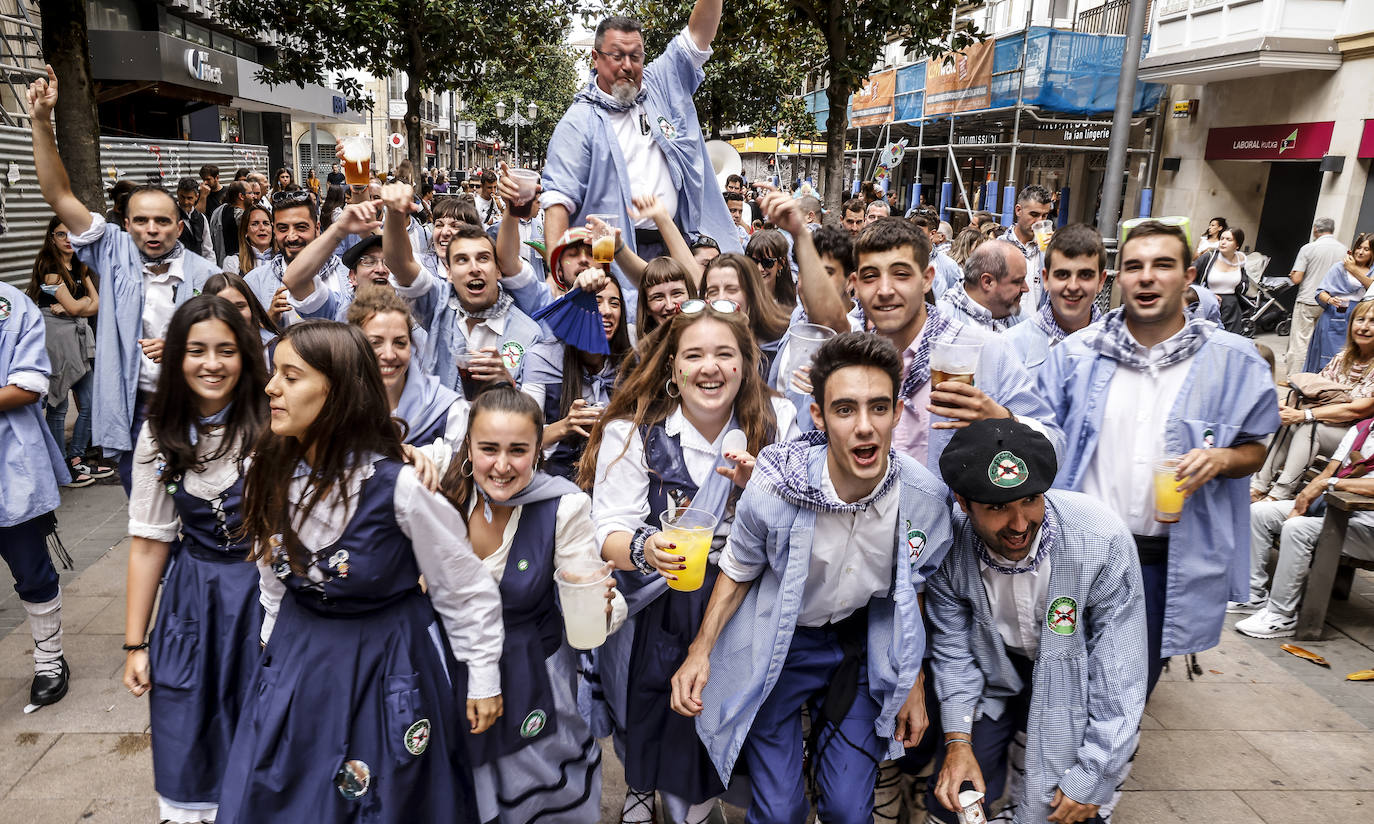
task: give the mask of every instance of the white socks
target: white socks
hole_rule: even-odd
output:
[[[717,803],[716,799],[711,799],[694,805],[689,808],[685,818],[685,824],[704,824],[716,807]]]
[[[640,792],[628,787],[621,818],[622,824],[651,824],[654,820],[654,792]]]
[[[38,604],[21,601],[28,615],[34,642],[34,666],[36,674],[54,676],[60,672],[60,667],[57,662],[63,656],[61,617],[61,592],[49,602]]]

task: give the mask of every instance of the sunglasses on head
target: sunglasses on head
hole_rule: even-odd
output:
[[[311,198],[309,192],[304,190],[292,191],[283,191],[274,192],[271,197],[271,201],[274,206],[293,205],[310,202]]]
[[[726,299],[720,298],[708,301],[700,298],[686,300],[679,306],[678,313],[686,315],[693,315],[700,314],[708,308],[720,314],[732,314],[739,311],[739,306],[736,302]]]
[[[694,251],[699,248],[710,248],[719,250],[719,244],[711,236],[701,235],[692,243],[690,248]]]

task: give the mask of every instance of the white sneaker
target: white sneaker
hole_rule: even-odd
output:
[[[1287,637],[1295,635],[1297,622],[1297,616],[1284,616],[1265,608],[1249,617],[1238,622],[1235,626],[1236,630],[1248,636],[1258,638],[1272,638]]]
[[[1239,602],[1229,601],[1226,610],[1228,614],[1256,614],[1267,606],[1267,598],[1264,599],[1255,599],[1245,602]]]

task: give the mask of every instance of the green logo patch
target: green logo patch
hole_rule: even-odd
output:
[[[993,457],[988,469],[989,480],[995,485],[1002,488],[1014,488],[1026,482],[1029,477],[1028,467],[1024,461],[1009,451],[1004,450]]]
[[[1053,600],[1048,608],[1046,619],[1048,628],[1054,633],[1062,635],[1070,635],[1075,632],[1077,621],[1077,603],[1072,597],[1063,596]]]
[[[404,744],[406,749],[411,755],[418,756],[424,753],[427,748],[430,738],[430,723],[428,719],[420,719],[410,726],[404,735]]]
[[[546,714],[543,710],[537,709],[530,713],[522,723],[519,731],[522,738],[531,738],[537,736],[545,727],[547,720]]]

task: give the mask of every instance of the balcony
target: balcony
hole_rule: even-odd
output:
[[[1333,71],[1340,67],[1342,57],[1335,38],[1363,0],[1156,0],[1149,48],[1141,63],[1140,78],[1152,82],[1197,84],[1307,70]]]
[[[1121,35],[1126,34],[1129,14],[1129,0],[1108,0],[1100,6],[1082,11],[1077,16],[1075,31],[1083,33]],[[1150,11],[1148,6],[1153,4],[1154,0],[1147,0],[1146,29],[1148,33]]]

